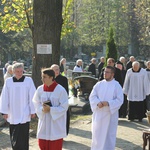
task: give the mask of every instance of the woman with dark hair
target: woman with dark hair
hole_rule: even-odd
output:
[[[68,95],[65,89],[55,81],[55,73],[52,69],[48,68],[44,69],[42,69],[41,73],[43,84],[37,88],[37,89],[33,98],[33,102],[35,106],[36,112],[39,119],[37,133],[38,143],[41,150],[62,150],[63,140],[64,137],[66,137],[66,114],[68,107]]]

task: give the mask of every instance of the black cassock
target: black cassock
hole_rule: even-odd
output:
[[[68,80],[64,75],[63,77],[60,73],[60,75],[58,75],[55,79],[56,82],[65,88],[67,93],[69,94],[68,85]],[[68,107],[67,114],[66,126],[67,136],[69,132],[70,120],[70,110]]]

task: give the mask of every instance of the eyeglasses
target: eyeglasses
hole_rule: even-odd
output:
[[[106,74],[111,73],[113,72],[104,71],[104,73],[108,73]]]

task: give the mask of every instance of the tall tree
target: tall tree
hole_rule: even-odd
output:
[[[139,38],[139,25],[137,20],[136,11],[136,4],[135,0],[131,0],[129,7],[130,7],[129,15],[130,29],[129,27],[131,35],[130,36],[130,41],[132,53],[134,56],[138,56],[139,54],[139,45],[140,47]]]
[[[36,86],[37,86],[42,83],[41,82],[40,68],[47,67],[54,63],[59,63],[60,55],[60,41],[62,25],[63,24],[62,13],[63,1],[61,0],[40,0],[36,1],[30,0],[16,0],[10,1],[2,0],[2,3],[4,6],[3,12],[1,14],[1,27],[3,31],[4,32],[13,31],[17,31],[24,30],[24,28],[30,28],[32,32],[33,42],[33,59],[32,76]],[[42,44],[51,45],[52,47],[52,54],[41,54],[37,53],[37,44]],[[66,3],[73,1],[71,0],[66,0]],[[66,16],[68,17],[67,13],[66,11]]]
[[[41,78],[41,74],[40,69],[43,67],[50,67],[53,63],[57,63],[58,64],[60,57],[60,40],[62,24],[63,23],[62,16],[62,0],[37,0],[39,1],[34,1],[33,8],[33,44],[34,48],[33,55],[33,64],[32,75],[36,86],[40,84]],[[37,54],[37,44],[51,44],[52,46],[52,54]]]
[[[116,60],[117,62],[118,54],[116,46],[114,39],[114,34],[113,29],[111,26],[109,30],[109,35],[106,45],[106,58],[105,62],[107,62],[107,59],[110,58],[114,58],[115,62]]]

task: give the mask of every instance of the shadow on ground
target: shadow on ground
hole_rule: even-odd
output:
[[[138,130],[142,131],[140,130],[142,129],[146,129],[150,128],[150,124],[148,124],[147,119],[143,119],[143,121],[141,122],[137,121],[133,121],[123,120],[120,119],[118,125],[121,126],[122,126],[135,129]]]
[[[76,141],[66,141],[64,140],[63,148],[65,148],[67,150],[90,150],[90,147],[84,144],[75,142]]]

